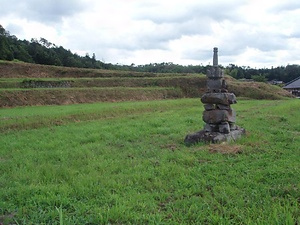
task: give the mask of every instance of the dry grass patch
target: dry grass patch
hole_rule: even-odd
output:
[[[233,145],[226,143],[222,143],[220,144],[210,144],[209,147],[209,152],[212,153],[231,154],[238,154],[242,153],[242,146],[240,145]]]

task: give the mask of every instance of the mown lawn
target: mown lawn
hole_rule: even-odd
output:
[[[235,143],[211,145],[198,144],[187,148],[183,143],[185,135],[202,129],[203,123],[201,118],[203,109],[199,99],[182,99],[159,101],[85,104],[60,106],[21,107],[9,109],[0,109],[0,224],[184,224],[300,224],[300,180],[300,112],[300,99],[274,101],[266,100],[242,100],[232,107],[237,110],[238,124],[247,129],[247,135]]]

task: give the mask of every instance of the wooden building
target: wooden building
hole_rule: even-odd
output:
[[[300,77],[299,77],[295,79],[286,84],[283,88],[299,98],[300,98]]]

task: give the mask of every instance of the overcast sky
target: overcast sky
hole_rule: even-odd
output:
[[[300,0],[294,0],[156,0],[9,0],[0,0],[0,24],[12,34],[16,35],[19,39],[44,38],[51,42],[82,55],[95,53],[97,59],[109,63],[129,64],[133,63],[137,65],[150,63],[171,62],[184,65],[212,64],[212,47],[219,47],[219,63],[225,66],[232,63],[241,66],[248,66],[259,68],[292,64],[300,64]]]

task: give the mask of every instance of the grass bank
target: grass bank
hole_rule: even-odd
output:
[[[41,65],[26,63],[0,61],[0,107],[12,107],[30,105],[57,105],[83,103],[102,102],[109,101],[113,102],[120,101],[131,101],[152,100],[182,98],[200,98],[206,90],[206,76],[202,74],[164,73],[141,73],[130,71],[120,71],[61,67]],[[225,78],[228,84],[229,91],[234,93],[239,97],[244,97],[252,99],[282,99],[292,97],[290,93],[280,88],[263,83],[249,82],[245,83],[237,81],[231,77],[227,76]]]
[[[205,145],[201,144],[190,147],[183,146],[183,140],[186,134],[199,130],[204,126],[201,119],[202,107],[198,99],[172,100],[140,102],[104,103],[62,106],[17,107],[10,109],[0,109],[1,128],[0,169],[0,222],[7,224],[13,223],[26,224],[59,224],[61,220],[65,224],[295,224],[299,223],[300,176],[299,172],[300,142],[299,99],[274,101],[242,100],[234,106],[238,114],[238,124],[247,129],[247,136],[235,143],[215,145]]]
[[[35,64],[29,63],[20,62],[2,61],[0,59],[0,73],[2,78],[55,78],[79,78],[86,77],[90,78],[94,78],[125,77],[154,77],[177,76],[181,76],[185,75],[188,76],[191,74],[185,73],[174,73],[176,74],[160,73],[139,72],[129,71],[114,70],[96,69],[76,68],[56,66]]]
[[[54,88],[48,89],[44,88],[36,89],[4,89],[0,90],[0,107],[8,107],[38,105],[59,105],[81,103],[104,102],[139,101],[180,98],[185,96],[180,88],[162,88],[158,87],[144,88],[116,87],[112,88],[108,87],[106,88]]]

